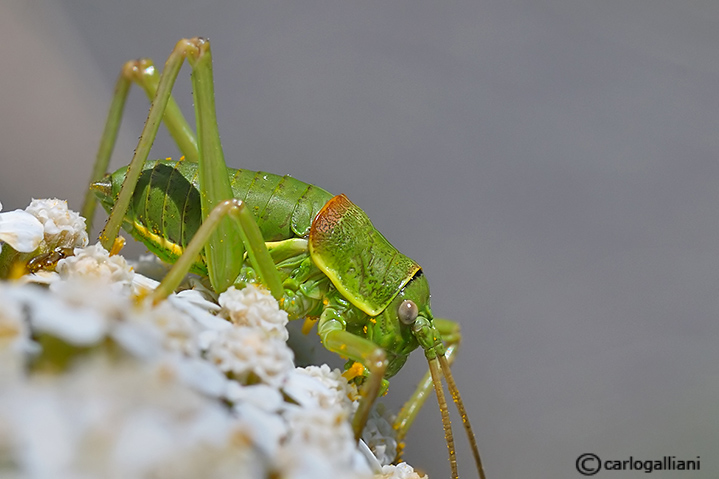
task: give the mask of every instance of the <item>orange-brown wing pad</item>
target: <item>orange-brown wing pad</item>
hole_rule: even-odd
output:
[[[335,287],[350,302],[370,316],[376,316],[385,309],[392,300],[420,268],[419,264],[401,253],[388,242],[374,227],[365,213],[343,194],[331,198],[319,212],[312,223],[309,236],[309,248],[312,259],[321,271],[328,276]]]

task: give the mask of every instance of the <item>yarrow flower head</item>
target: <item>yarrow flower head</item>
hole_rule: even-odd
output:
[[[44,239],[48,250],[60,247],[66,248],[85,247],[88,243],[88,237],[85,227],[85,219],[76,212],[69,209],[66,200],[50,199],[33,199],[25,211],[31,214],[42,223],[44,231]]]
[[[233,287],[219,296],[188,289],[154,305],[146,297],[158,282],[134,272],[122,256],[109,254],[99,245],[88,246],[82,218],[57,200],[35,200],[27,211],[0,217],[0,233],[5,219],[10,221],[10,237],[22,238],[24,225],[36,223],[40,245],[20,258],[24,260],[51,248],[72,248],[74,254],[60,260],[43,286],[25,281],[0,282],[0,469],[11,477],[113,477],[194,478],[279,477],[297,479],[321,477],[369,479],[421,479],[408,465],[383,469],[366,446],[359,449],[350,424],[359,397],[356,387],[345,380],[340,370],[323,365],[295,368],[292,351],[287,345],[287,315],[266,291],[251,285],[239,291]],[[384,425],[369,427],[370,446],[383,453],[386,462],[392,448],[378,449],[373,443],[386,444]]]
[[[267,290],[261,289],[251,284],[239,291],[233,286],[219,296],[219,303],[222,308],[218,314],[237,325],[260,329],[270,336],[278,338],[285,342],[289,337],[286,327],[288,320],[287,313],[279,309],[278,304]]]
[[[331,470],[340,471],[356,461],[361,462],[361,456],[356,445],[346,411],[338,407],[328,409],[316,408],[298,408],[289,408],[287,413],[290,429],[290,433],[283,445],[282,460],[281,464],[286,476],[302,478],[307,477],[332,477]]]
[[[397,458],[398,447],[397,434],[392,424],[394,419],[393,415],[381,403],[376,405],[371,411],[366,425],[363,431],[362,438],[368,446],[381,465],[390,465]]]
[[[284,341],[267,335],[260,330],[244,326],[235,326],[227,330],[206,332],[201,338],[201,346],[205,351],[206,358],[217,365],[219,369],[243,383],[254,382],[258,379],[267,384],[278,386],[284,382],[288,373],[294,369],[293,354]]]
[[[40,259],[40,264],[44,265],[47,259],[43,255],[50,257],[61,251],[63,256],[76,247],[85,247],[88,243],[88,236],[85,230],[85,219],[75,212],[68,209],[66,201],[55,199],[38,200],[34,199],[25,211],[17,210],[0,214],[0,277],[16,277],[30,259]],[[51,283],[56,279],[50,271],[42,271],[42,273],[25,282]],[[54,265],[53,260],[48,261]],[[7,243],[6,247],[1,243]],[[55,261],[62,256],[58,256]]]
[[[328,365],[324,364],[320,366],[297,367],[293,372],[284,390],[296,400],[302,404],[312,404],[322,408],[328,408],[337,406],[351,413],[356,409],[359,398],[359,393],[356,386],[348,383],[339,369],[331,369]]]
[[[134,272],[123,257],[119,255],[111,256],[99,243],[83,248],[75,248],[74,255],[60,260],[57,264],[56,270],[63,279],[69,280],[98,281],[105,284],[118,283],[129,286],[133,281]]]

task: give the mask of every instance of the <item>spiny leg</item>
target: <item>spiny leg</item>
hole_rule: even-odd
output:
[[[157,86],[157,91],[132,161],[128,167],[123,185],[107,223],[99,237],[104,248],[110,249],[118,233],[139,177],[169,101],[172,88],[185,57],[191,66],[199,149],[199,176],[202,211],[203,217],[207,217],[214,206],[233,196],[226,170],[216,121],[210,47],[209,42],[201,38],[179,40],[168,58]],[[242,265],[244,249],[231,239],[241,234],[230,218],[222,218],[216,229],[212,234],[205,248],[210,282],[218,292],[224,291],[236,278]]]
[[[113,210],[103,230],[100,234],[100,242],[108,251],[118,234],[120,226],[127,211],[134,189],[157,133],[158,128],[170,98],[172,87],[186,55],[187,45],[187,40],[181,40],[174,48],[166,63],[160,79],[155,97],[148,112],[148,116],[132,161],[128,167],[127,174],[117,201]]]
[[[222,201],[233,198],[233,195],[220,140],[216,116],[212,62],[212,58],[209,41],[199,38],[188,40],[185,48],[188,62],[192,68],[192,83],[195,101],[195,111],[200,159],[198,171],[201,205],[203,218],[207,218],[214,207]],[[212,286],[218,293],[224,291],[233,284],[239,273],[243,260],[244,250],[237,247],[235,239],[239,235],[243,237],[242,229],[237,227],[229,218],[223,218],[211,236],[205,249],[205,255],[207,259],[208,273]]]
[[[123,115],[124,108],[131,84],[136,82],[145,92],[151,102],[156,97],[159,81],[159,75],[150,59],[141,59],[126,62],[123,66],[116,82],[113,97],[98,150],[91,180],[91,185],[101,180],[107,171]],[[185,119],[174,99],[171,95],[162,119],[186,160],[196,162],[198,161],[197,141],[191,128]],[[95,196],[91,189],[87,189],[82,209],[82,216],[86,218],[86,231],[91,232],[96,202]]]
[[[92,184],[100,180],[106,173],[115,143],[121,121],[124,108],[130,85],[130,81],[121,73],[118,77],[114,91],[113,97],[97,154],[90,182]],[[96,204],[96,200],[93,189],[87,188],[81,212],[82,216],[86,218],[86,229],[89,235],[91,232]]]
[[[168,131],[186,160],[195,163],[199,161],[199,154],[197,140],[194,132],[182,113],[174,98],[171,94],[162,119]],[[123,73],[142,88],[151,102],[157,94],[160,78],[152,60],[145,58],[128,62],[123,66]]]

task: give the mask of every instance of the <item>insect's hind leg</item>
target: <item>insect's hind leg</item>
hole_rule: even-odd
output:
[[[122,119],[124,108],[131,84],[136,83],[144,90],[151,101],[156,97],[159,81],[159,75],[150,59],[140,59],[126,62],[123,66],[116,82],[112,100],[98,150],[91,178],[90,184],[100,181],[106,173]],[[162,118],[170,134],[187,160],[198,162],[198,149],[195,135],[174,99],[171,94]],[[96,199],[92,189],[87,189],[81,212],[82,216],[86,218],[86,229],[90,235],[96,204]]]
[[[216,119],[210,45],[207,40],[198,37],[179,41],[168,58],[159,80],[154,98],[134,156],[126,171],[122,187],[104,229],[100,234],[100,241],[105,249],[111,249],[127,211],[141,172],[169,102],[172,88],[185,58],[192,68],[192,83],[195,100],[195,110],[199,149],[198,166],[202,214],[205,219],[217,204],[233,197],[220,140]],[[232,239],[240,235],[234,223],[222,216],[209,239],[205,250],[210,281],[216,291],[221,292],[228,288],[239,273],[243,260],[244,249]]]
[[[229,215],[235,220],[248,253],[251,262],[259,274],[262,281],[268,288],[275,299],[279,300],[283,295],[283,287],[278,273],[265,244],[258,226],[250,211],[246,208],[245,203],[237,199],[222,201],[210,213],[185,249],[182,255],[173,266],[152,295],[153,302],[158,302],[165,298],[177,288],[184,277],[190,270],[196,259],[218,227],[220,222]]]

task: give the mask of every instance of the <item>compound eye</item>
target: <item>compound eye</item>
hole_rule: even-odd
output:
[[[416,305],[413,301],[409,300],[404,300],[400,305],[398,311],[398,316],[401,322],[405,324],[409,325],[413,324],[418,316],[418,309]]]

